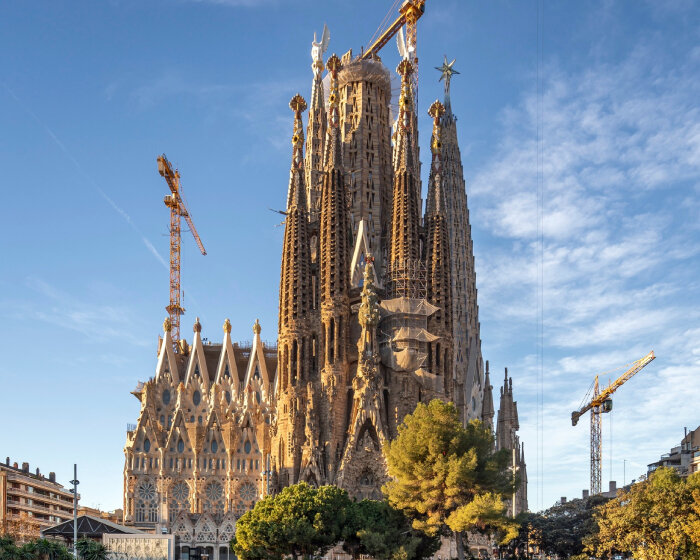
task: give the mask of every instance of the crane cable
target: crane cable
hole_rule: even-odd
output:
[[[537,69],[536,82],[537,97],[536,102],[537,137],[536,141],[537,187],[537,229],[539,249],[538,278],[539,282],[538,307],[538,353],[539,363],[538,382],[537,441],[538,499],[539,509],[542,509],[544,500],[544,362],[544,293],[544,201],[543,152],[543,128],[542,124],[543,100],[541,62],[543,40],[542,36],[543,18],[543,6],[540,5],[542,0],[536,0],[537,9],[536,14],[536,65]]]
[[[400,0],[394,0],[392,5],[386,14],[367,44],[368,48],[373,44],[375,40],[384,29],[385,26],[390,19],[392,13],[395,13],[397,7]]]

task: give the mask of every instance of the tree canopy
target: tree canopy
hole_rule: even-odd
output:
[[[0,536],[0,560],[69,560],[73,558],[71,554],[63,544],[45,539],[36,539],[20,544],[16,542],[13,536],[9,535]]]
[[[472,530],[497,534],[502,542],[512,539],[517,533],[517,524],[505,516],[506,509],[500,496],[512,493],[514,482],[508,468],[510,456],[506,450],[494,452],[492,432],[477,420],[472,420],[466,428],[461,425],[455,405],[435,399],[428,404],[419,403],[414,412],[406,416],[399,427],[397,438],[387,444],[384,450],[391,479],[383,488],[390,504],[407,513],[413,520],[413,527],[430,535],[443,534],[449,529],[458,535],[458,554],[462,555],[460,533]]]
[[[586,548],[588,552],[604,557],[615,553],[632,554],[637,560],[700,560],[700,472],[685,478],[680,477],[673,468],[659,468],[648,479],[631,486],[628,491],[621,490],[615,499],[600,507],[594,516],[600,530],[588,539]]]
[[[348,516],[350,501],[346,491],[334,486],[325,486],[315,489],[304,482],[283,489],[279,494],[267,497],[255,504],[254,508],[243,515],[237,522],[236,534],[232,542],[233,550],[240,560],[280,559],[289,555],[296,560],[300,557],[305,558],[325,553],[328,549],[341,540]]]
[[[288,556],[296,559],[320,556],[341,541],[345,550],[356,559],[360,554],[371,556],[378,560],[420,560],[431,557],[439,548],[439,538],[429,536],[412,528],[410,520],[400,511],[393,508],[385,501],[364,500],[359,502],[350,500],[346,491],[333,486],[314,488],[303,482],[283,489],[278,495],[266,497],[238,520],[236,534],[231,543],[233,550],[241,560],[279,560]]]
[[[576,499],[563,503],[558,503],[541,513],[524,513],[518,516],[521,527],[519,535],[510,545],[514,544],[520,549],[525,549],[528,544],[535,545],[544,553],[566,558],[582,554],[584,550],[584,539],[597,532],[597,525],[594,519],[594,514],[599,507],[610,499],[600,495],[596,495],[585,499]]]
[[[421,531],[412,528],[411,521],[405,516],[403,512],[392,507],[385,501],[363,500],[352,503],[348,526],[344,539],[343,549],[355,558],[360,554],[370,556],[377,560],[419,560],[430,557],[440,548],[440,537],[427,535]]]

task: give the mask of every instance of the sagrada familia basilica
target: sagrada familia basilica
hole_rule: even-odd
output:
[[[254,322],[252,345],[232,342],[230,320],[224,320],[222,343],[203,342],[199,320],[195,321],[193,344],[172,340],[170,320],[165,321],[154,377],[133,391],[142,404],[138,420],[126,434],[124,480],[124,522],[177,535],[182,559],[228,558],[227,544],[234,532],[236,519],[260,498],[299,481],[340,485],[356,498],[379,498],[387,475],[381,445],[396,435],[398,426],[417,404],[437,398],[455,403],[463,422],[478,418],[493,429],[495,412],[488,363],[482,359],[472,238],[455,117],[450,104],[450,80],[455,71],[446,59],[441,69],[445,85],[444,99],[431,104],[430,171],[423,214],[417,122],[412,75],[415,66],[407,55],[397,67],[401,85],[397,108],[392,111],[391,74],[379,57],[331,56],[323,63],[329,36],[313,44],[313,80],[305,132],[302,118],[308,103],[297,93],[289,103],[293,113],[292,152],[281,263],[277,347],[266,347],[261,340],[261,324]],[[517,513],[527,509],[527,477],[512,383],[506,372],[495,429],[494,446],[510,450],[522,483],[510,505]]]

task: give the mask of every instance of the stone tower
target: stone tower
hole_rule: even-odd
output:
[[[453,323],[455,402],[459,409],[466,412],[465,420],[481,417],[483,393],[483,364],[481,350],[480,325],[478,315],[476,280],[471,232],[464,176],[457,134],[456,119],[451,109],[450,84],[452,75],[457,73],[453,68],[454,60],[451,64],[446,61],[440,69],[445,83],[444,101],[445,112],[442,118],[442,186],[444,194],[445,211],[450,241]],[[427,202],[427,213],[432,212],[430,197]]]
[[[348,345],[350,325],[349,280],[350,270],[350,250],[351,234],[342,157],[341,125],[339,108],[338,79],[341,63],[337,56],[332,55],[326,64],[331,77],[330,84],[325,166],[321,193],[319,247],[321,332],[322,363],[321,367],[322,417],[322,432],[325,436],[325,459],[328,481],[334,481],[342,454],[346,431],[347,387],[349,383]]]
[[[520,481],[514,497],[516,505],[513,505],[513,499],[509,500],[509,512],[513,513],[514,506],[516,515],[528,509],[527,492],[527,472],[524,454],[524,444],[521,444],[518,434],[519,426],[517,403],[513,398],[513,389],[512,378],[509,378],[506,367],[503,385],[500,390],[500,399],[496,432],[496,450],[511,450],[511,468],[515,470]]]
[[[451,299],[451,277],[449,235],[444,207],[442,184],[442,157],[441,124],[440,119],[444,113],[444,106],[438,100],[430,106],[429,114],[434,121],[431,143],[432,160],[430,174],[428,199],[431,201],[430,210],[425,219],[426,231],[427,299],[439,308],[428,320],[428,331],[440,338],[429,343],[428,348],[428,370],[438,375],[442,381],[446,398],[455,402],[455,388],[452,365],[453,358],[452,345],[453,320],[452,315],[453,305]]]
[[[315,350],[315,334],[313,330],[312,306],[310,237],[304,167],[304,139],[301,115],[307,106],[305,100],[297,93],[289,103],[294,113],[293,148],[281,270],[278,343],[280,359],[278,366],[277,419],[278,430],[273,442],[277,449],[280,462],[278,474],[286,481],[295,482],[300,472],[304,439],[304,417],[298,412],[305,409],[306,387],[313,373],[313,354]]]

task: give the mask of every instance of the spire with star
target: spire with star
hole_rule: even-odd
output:
[[[450,97],[450,84],[452,75],[460,73],[453,68],[456,58],[449,62],[445,54],[443,65],[435,68],[441,72],[440,81],[445,81],[444,87],[445,91],[444,104],[447,113],[451,114]]]

